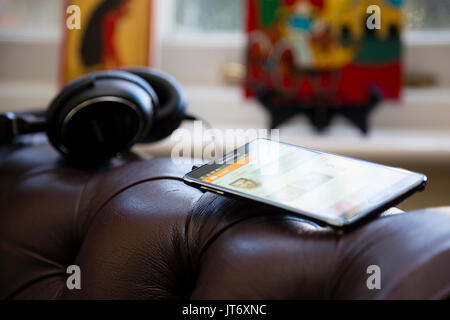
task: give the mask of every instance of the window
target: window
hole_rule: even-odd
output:
[[[205,32],[209,33],[214,32],[239,32],[243,27],[243,9],[244,5],[242,0],[229,0],[225,1],[221,0],[176,0],[176,28],[177,32]]]
[[[168,1],[175,1],[176,30],[180,32],[205,32],[209,33],[218,31],[237,32],[241,29],[244,21],[243,12],[243,0],[164,0]],[[21,28],[54,29],[58,26],[60,19],[61,7],[64,1],[58,0],[0,0],[0,28],[9,30]],[[450,29],[450,0],[405,0],[405,6],[407,17],[407,27],[411,30],[436,29]]]
[[[407,26],[409,30],[450,29],[450,0],[406,0],[405,5],[407,20]]]
[[[183,83],[223,85],[223,67],[228,62],[242,62],[242,54],[245,43],[243,32],[245,19],[244,0],[154,0],[157,5],[157,18],[159,46],[157,65],[178,77]],[[429,73],[442,84],[450,85],[450,72],[438,63],[445,56],[450,56],[450,0],[404,0],[407,19],[407,32],[405,37],[408,48],[405,59],[408,71]],[[57,48],[63,11],[63,0],[0,0],[0,49],[6,48],[12,58],[23,59],[24,54],[21,41],[35,43],[30,52],[36,49],[35,56],[39,57],[41,52],[44,60],[52,63],[58,53],[53,54],[51,59],[46,59],[50,47]],[[17,60],[4,65],[14,71],[22,66]],[[22,54],[15,54],[12,42]],[[57,72],[50,65],[52,75]],[[20,74],[27,75],[26,70]],[[199,71],[198,65],[203,66]]]
[[[63,2],[59,0],[0,0],[0,28],[4,32],[16,30],[28,30],[32,29],[44,31],[52,30],[56,30],[60,21],[60,14]]]
[[[176,0],[176,21],[177,31],[215,32],[219,31],[238,32],[242,29],[242,23],[245,19],[242,15],[244,5],[242,0],[229,0],[225,1],[219,0]],[[405,0],[405,10],[407,18],[407,28],[411,30],[450,29],[450,0]]]

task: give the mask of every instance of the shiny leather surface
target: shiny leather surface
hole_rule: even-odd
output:
[[[173,165],[169,159],[140,159],[136,156],[124,159],[108,168],[96,169],[77,169],[61,162],[58,155],[47,144],[0,147],[0,298],[17,299],[336,299],[448,299],[450,295],[450,208],[431,209],[380,217],[354,230],[342,233],[326,228],[318,228],[289,213],[264,206],[197,190],[178,181],[191,167]],[[81,267],[81,290],[68,290],[66,286],[66,267],[74,264]],[[378,265],[381,270],[381,290],[369,290],[366,284],[369,265]]]

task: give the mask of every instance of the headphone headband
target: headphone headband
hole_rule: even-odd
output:
[[[8,143],[16,136],[22,134],[42,131],[46,131],[50,142],[68,159],[86,163],[96,163],[108,159],[116,154],[129,148],[135,143],[157,141],[171,134],[179,125],[184,118],[185,102],[181,87],[173,78],[163,73],[144,68],[127,69],[95,72],[81,77],[67,84],[51,102],[46,112],[41,111],[39,116],[28,113],[20,114],[12,113],[0,114],[0,143]]]

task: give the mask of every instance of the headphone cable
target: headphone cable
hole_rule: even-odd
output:
[[[213,129],[212,125],[209,122],[202,118],[194,114],[186,113],[184,116],[184,120],[193,121],[200,121],[209,129]]]

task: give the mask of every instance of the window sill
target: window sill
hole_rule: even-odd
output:
[[[329,130],[322,134],[317,134],[305,118],[296,117],[281,127],[280,134],[280,140],[285,142],[341,154],[383,162],[393,162],[402,161],[447,163],[450,158],[450,90],[445,88],[431,88],[427,89],[406,89],[402,103],[386,102],[373,112],[370,121],[372,130],[368,136],[363,136],[356,128],[347,125],[345,120],[337,118]],[[252,100],[245,100],[240,90],[230,87],[191,87],[186,87],[189,104],[189,111],[204,118],[214,127],[222,130],[236,128],[266,128],[268,121],[268,116],[262,107]],[[177,141],[166,140],[155,145],[138,147],[155,155],[166,156],[170,155],[170,150]],[[183,127],[192,130],[192,124],[186,122]],[[193,141],[202,141],[202,136],[195,136]]]
[[[317,134],[305,118],[297,117],[285,124],[280,130],[280,139],[286,142],[331,152],[374,160],[403,159],[414,161],[432,161],[443,163],[450,159],[450,88],[428,88],[426,89],[405,89],[402,103],[386,102],[373,112],[370,121],[372,130],[368,136],[364,136],[355,128],[346,124],[345,120],[337,118],[329,130],[322,134]],[[184,86],[189,103],[189,111],[208,121],[213,127],[221,129],[246,128],[266,128],[268,116],[262,107],[255,101],[244,99],[241,89],[234,87]],[[11,110],[29,110],[35,107],[47,105],[58,90],[54,84],[40,84],[34,83],[0,83],[0,112]],[[159,143],[138,147],[138,149],[160,156],[168,156],[172,147],[177,142],[167,139]],[[192,130],[192,124],[188,122],[183,127]],[[201,137],[193,137],[199,141]]]

